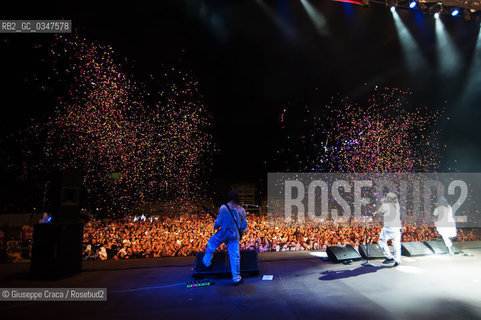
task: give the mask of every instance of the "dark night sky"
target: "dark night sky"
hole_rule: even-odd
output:
[[[440,107],[446,99],[447,114],[453,119],[443,129],[442,141],[448,143],[446,161],[458,160],[459,171],[479,171],[481,167],[481,155],[477,146],[481,140],[480,113],[475,102],[480,100],[478,91],[463,91],[477,38],[479,22],[466,22],[460,17],[444,16],[443,20],[462,57],[455,76],[440,77],[435,63],[438,59],[433,17],[409,10],[398,10],[401,17],[418,42],[430,67],[422,74],[411,75],[404,64],[400,43],[390,11],[382,5],[372,5],[368,8],[327,1],[309,1],[326,18],[330,36],[319,36],[299,0],[249,0],[227,1],[182,0],[140,1],[108,4],[102,1],[63,1],[46,8],[45,3],[39,8],[32,7],[0,12],[1,17],[10,19],[59,18],[71,19],[80,33],[90,39],[111,44],[118,52],[119,56],[128,58],[138,80],[159,72],[164,65],[180,65],[189,70],[198,78],[208,106],[214,117],[214,135],[221,152],[217,157],[213,176],[236,179],[264,179],[268,170],[263,164],[278,146],[280,110],[288,104],[294,108],[306,105],[323,105],[334,95],[349,96],[353,99],[361,98],[377,86],[409,88],[413,91],[415,100],[433,107]],[[1,94],[4,100],[1,113],[3,134],[23,125],[28,118],[39,116],[49,111],[54,97],[38,89],[39,84],[29,80],[31,74],[45,71],[33,46],[39,43],[48,44],[53,35],[4,35],[0,46]],[[264,10],[258,2],[266,4]]]

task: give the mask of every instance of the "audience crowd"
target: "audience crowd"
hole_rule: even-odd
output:
[[[167,215],[154,218],[114,220],[92,220],[85,224],[83,240],[83,259],[90,260],[127,259],[172,256],[188,256],[204,250],[208,240],[213,233],[214,219],[207,214],[179,214],[177,215]],[[264,216],[248,215],[248,231],[241,241],[241,250],[278,251],[317,250],[332,246],[348,244],[354,246],[364,243],[377,243],[381,229],[379,223],[356,221],[342,223],[328,222],[317,223],[309,222],[300,223],[296,222],[287,223],[283,220],[274,221]],[[0,261],[17,262],[22,259],[28,259],[31,254],[32,241],[31,232],[25,232],[25,227],[18,237],[5,237],[5,233],[0,231]],[[434,227],[425,225],[421,226],[409,225],[402,228],[402,242],[437,240],[439,236]],[[469,229],[458,229],[456,241],[480,240],[480,233]],[[218,250],[226,250],[223,245]]]
[[[86,224],[84,231],[84,258],[105,260],[110,259],[123,259],[143,257],[182,256],[193,255],[197,252],[204,251],[208,240],[213,233],[213,218],[206,215],[172,215],[151,219],[132,221],[112,221],[106,220],[92,221]],[[364,243],[377,243],[382,226],[376,223],[368,223],[367,228],[365,223],[352,221],[348,224],[340,224],[332,222],[316,223],[287,223],[283,220],[273,221],[264,216],[248,215],[248,232],[241,241],[241,250],[278,251],[319,250],[331,246],[348,244],[354,246]],[[402,242],[435,240],[440,238],[434,227],[414,225],[403,227]],[[459,229],[456,241],[478,240],[478,236],[471,231]],[[218,250],[226,250],[223,245]]]

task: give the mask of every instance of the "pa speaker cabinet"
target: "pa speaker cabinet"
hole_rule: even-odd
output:
[[[402,249],[401,251],[403,256],[409,256],[407,257],[417,256],[432,255],[433,251],[429,248],[422,242],[403,242],[402,245]]]
[[[330,259],[335,262],[341,262],[351,260],[355,261],[356,260],[360,260],[361,258],[360,254],[351,246],[349,245],[345,245],[341,246],[333,246],[327,247],[326,251],[329,258]]]
[[[257,251],[253,250],[244,250],[242,251],[241,252],[241,258],[240,262],[241,270],[241,274],[250,275],[256,275],[259,273],[258,260],[258,255]],[[229,267],[230,269],[230,265],[229,263]]]
[[[445,254],[449,253],[449,251],[447,247],[444,242],[445,241],[425,241],[424,244],[435,254]]]
[[[195,260],[193,274],[194,278],[199,278],[213,276],[226,276],[231,275],[230,261],[227,252],[218,252],[216,251],[213,256],[210,268],[206,268],[203,263],[202,260],[205,254],[204,252],[197,252]],[[241,275],[257,275],[259,272],[257,252],[252,250],[244,250],[240,252],[241,257],[240,259]]]
[[[38,224],[34,225],[33,242],[30,274],[33,279],[46,280],[52,280],[61,279],[81,272],[83,227],[82,223],[48,223],[44,224]]]
[[[194,265],[194,271],[193,273],[194,277],[198,278],[206,276],[214,276],[227,274],[229,272],[227,268],[228,266],[228,255],[224,252],[215,252],[209,268],[206,268],[202,261],[205,254],[204,252],[197,252]]]
[[[59,171],[52,174],[51,180],[45,185],[47,204],[47,211],[52,212],[52,221],[56,223],[72,223],[80,221],[80,208],[83,201],[82,181],[83,177],[81,171]]]
[[[385,258],[383,251],[379,244],[361,244],[363,245],[359,245],[359,252],[363,259],[380,259]]]

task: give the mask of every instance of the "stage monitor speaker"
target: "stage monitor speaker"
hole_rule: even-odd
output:
[[[258,260],[258,255],[257,251],[253,250],[242,250],[241,253],[241,274],[252,275],[256,275],[259,273]],[[230,264],[229,267],[230,269]]]
[[[366,244],[363,244],[359,245],[359,252],[363,259],[381,259],[385,258],[385,256],[379,244],[370,244],[364,245]]]
[[[226,274],[229,272],[228,268],[228,255],[224,252],[215,252],[210,267],[206,268],[202,260],[205,254],[204,252],[197,252],[194,265],[194,276],[198,275],[209,276],[213,276],[222,274]]]
[[[439,240],[435,241],[425,241],[424,244],[435,254],[448,254],[449,252],[448,248],[442,240]]]
[[[333,246],[327,247],[326,251],[329,258],[330,259],[335,262],[341,262],[351,260],[355,261],[356,260],[360,260],[361,258],[360,254],[351,246],[349,245],[345,245],[341,246]]]
[[[432,255],[433,251],[429,248],[422,242],[403,242],[402,244],[402,248],[401,252],[403,256],[409,256],[407,257],[417,256]]]
[[[195,260],[193,274],[194,278],[200,278],[212,276],[224,276],[231,275],[231,272],[229,258],[227,252],[215,252],[212,260],[211,267],[207,268],[203,264],[202,260],[204,256],[204,252],[197,252]],[[241,257],[241,274],[245,276],[246,275],[258,275],[259,273],[258,260],[257,251],[249,250],[240,251]]]
[[[44,224],[38,224],[34,225],[33,242],[30,274],[33,279],[44,280],[55,280],[64,278],[81,272],[83,227],[83,223],[64,223],[60,224],[54,223],[46,223]]]

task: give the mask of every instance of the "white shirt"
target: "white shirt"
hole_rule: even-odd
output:
[[[384,227],[387,228],[400,228],[402,227],[401,222],[400,211],[400,207],[398,203],[384,202],[379,209],[378,212],[379,213],[383,214],[384,218]]]

